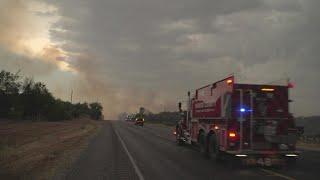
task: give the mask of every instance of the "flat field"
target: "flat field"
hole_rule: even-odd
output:
[[[94,136],[100,127],[101,122],[83,118],[74,120],[57,122],[24,122],[4,121],[0,122],[0,179],[47,179],[54,175],[54,173],[60,169],[67,168],[72,162],[87,146],[88,141],[90,137]]]

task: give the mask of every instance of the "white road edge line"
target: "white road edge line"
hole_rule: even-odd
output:
[[[116,134],[124,149],[130,160],[131,164],[132,164],[137,175],[139,179],[140,180],[144,180],[144,178],[141,172],[135,162],[132,156],[128,150],[127,147],[124,142],[120,136],[118,132],[115,128],[113,128],[115,133]]]
[[[272,175],[276,176],[289,180],[296,180],[294,178],[281,174],[273,171],[261,168],[259,169],[261,170]]]

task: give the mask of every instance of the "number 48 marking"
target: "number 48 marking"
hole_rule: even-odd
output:
[[[270,158],[260,158],[257,160],[257,164],[264,166],[271,166],[272,164],[272,162]]]

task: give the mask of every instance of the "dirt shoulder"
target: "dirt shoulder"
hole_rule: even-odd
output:
[[[306,150],[315,151],[319,151],[320,153],[320,144],[309,143],[305,143],[305,142],[300,141],[297,143],[297,148],[299,149]]]
[[[177,126],[174,124],[169,124],[158,122],[154,122],[146,121],[145,124],[153,125],[163,127],[168,127],[169,128]]]
[[[0,122],[0,179],[50,179],[55,173],[61,169],[67,168],[76,158],[87,145],[89,139],[95,135],[102,125],[102,122],[86,119],[79,119],[77,120],[59,122],[14,122],[10,121],[4,122]]]

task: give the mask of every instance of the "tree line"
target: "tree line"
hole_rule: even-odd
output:
[[[77,103],[73,104],[70,102],[59,99],[54,97],[49,91],[44,83],[40,82],[36,82],[31,78],[24,78],[19,75],[19,72],[13,73],[2,70],[0,73],[0,118],[4,119],[25,120],[44,120],[53,121],[66,120],[83,116],[89,116],[94,119],[98,120],[102,118],[102,110],[103,108],[101,104],[97,102],[89,103]]]
[[[181,118],[181,116],[179,112],[160,112],[158,113],[150,113],[145,115],[145,118],[146,122],[155,123],[159,123],[167,125],[176,125],[177,123]]]

